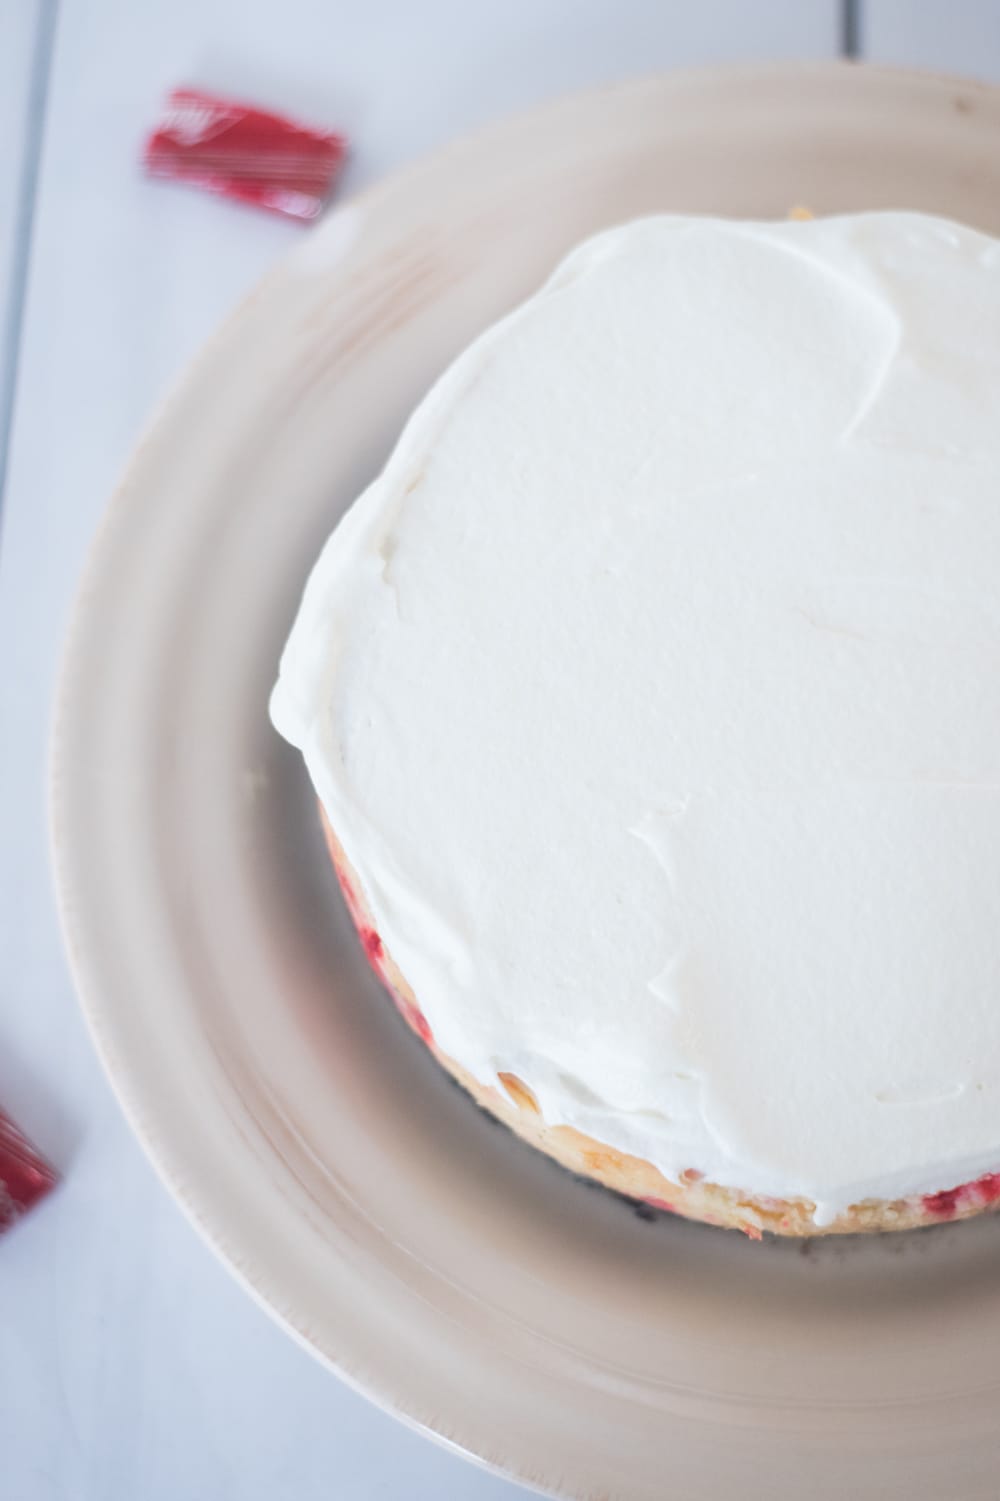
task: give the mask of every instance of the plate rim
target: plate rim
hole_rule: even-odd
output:
[[[202,1239],[255,1302],[315,1358],[352,1388],[413,1430],[496,1475],[553,1496],[577,1497],[583,1494],[523,1473],[513,1456],[510,1463],[494,1461],[435,1424],[412,1415],[397,1387],[364,1379],[347,1358],[336,1358],[312,1341],[286,1310],[277,1307],[276,1288],[266,1286],[267,1274],[252,1268],[252,1255],[240,1264],[233,1258],[223,1225],[207,1215],[178,1175],[164,1134],[144,1115],[141,1105],[143,1064],[136,1066],[115,1030],[115,1005],[103,995],[101,954],[89,943],[68,859],[73,777],[68,750],[74,740],[74,682],[85,648],[91,598],[98,587],[118,529],[134,498],[145,457],[155,437],[170,425],[184,395],[202,376],[258,303],[280,283],[299,248],[332,221],[354,210],[379,205],[426,172],[437,172],[523,132],[549,128],[564,115],[622,95],[657,95],[662,90],[758,80],[865,78],[914,88],[958,90],[984,98],[1000,110],[1000,85],[930,69],[915,69],[842,59],[811,62],[738,63],[661,71],[557,95],[469,131],[389,172],[337,204],[303,240],[281,255],[220,323],[155,404],[104,507],[88,546],[68,616],[51,707],[47,776],[47,832],[59,928],[85,1024],[105,1076],[131,1129],[158,1177]]]

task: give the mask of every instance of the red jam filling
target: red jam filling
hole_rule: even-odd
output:
[[[978,1179],[948,1190],[922,1196],[923,1207],[930,1214],[940,1219],[947,1220],[966,1210],[981,1209],[1000,1202],[1000,1173],[986,1173]]]
[[[378,932],[364,921],[357,898],[350,883],[338,864],[336,871],[346,903],[357,928],[366,955],[374,971],[390,991],[403,1018],[426,1044],[432,1044],[433,1035],[425,1017],[417,1006],[399,996],[386,977],[384,970],[384,947]],[[941,1220],[950,1220],[962,1211],[986,1208],[1000,1202],[1000,1172],[994,1172],[954,1188],[922,1196],[922,1204],[927,1213]],[[644,1202],[656,1210],[677,1213],[674,1203],[649,1195]],[[762,1237],[758,1227],[748,1225],[743,1227],[746,1234],[756,1241]],[[703,1175],[690,1170],[684,1176],[684,1182],[691,1183],[699,1181]]]
[[[417,1007],[401,998],[392,992],[398,1008],[402,1016],[425,1044],[432,1044],[433,1036],[428,1023],[422,1012]]]
[[[359,901],[350,882],[339,864],[335,862],[335,869],[348,909],[357,929],[366,956],[373,970],[389,991],[400,1013],[411,1028],[425,1044],[433,1043],[433,1035],[426,1019],[419,1008],[399,995],[385,972],[385,950],[380,935],[363,917]]]
[[[374,929],[369,927],[363,927],[358,930],[366,954],[371,964],[381,973],[380,968],[384,950],[380,937]]]

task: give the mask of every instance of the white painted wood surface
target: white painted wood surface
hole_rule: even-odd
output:
[[[186,80],[236,92],[348,129],[356,144],[348,189],[473,125],[554,91],[665,67],[753,57],[834,56],[841,31],[838,0],[516,0],[482,6],[455,0],[281,0],[60,0],[40,165],[0,556],[0,1098],[66,1169],[64,1188],[0,1246],[0,1493],[20,1501],[235,1501],[514,1498],[516,1488],[465,1465],[378,1412],[319,1368],[259,1312],[205,1250],[152,1176],[101,1077],[75,1009],[50,900],[42,792],[50,698],[61,638],[80,561],[105,499],[151,407],[219,318],[300,231],[274,220],[170,186],[144,183],[135,166],[139,141],[167,87]],[[879,59],[1000,75],[999,6],[990,0],[868,0],[861,38]],[[0,0],[0,298],[6,291],[15,240],[9,217],[24,167],[29,54],[40,0]]]
[[[16,362],[16,337],[21,295],[31,194],[30,172],[31,154],[29,147],[32,122],[33,88],[37,57],[37,41],[42,12],[41,0],[8,0],[0,6],[0,457],[9,416],[10,387]]]
[[[1000,81],[1000,3],[996,0],[863,0],[860,31],[863,56],[874,61],[962,74],[992,81]]]

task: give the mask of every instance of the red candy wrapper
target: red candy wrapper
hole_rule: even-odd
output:
[[[55,1171],[36,1151],[8,1117],[0,1110],[0,1235],[6,1230],[52,1188],[58,1179]]]
[[[188,182],[205,190],[304,221],[317,218],[347,155],[347,139],[338,133],[316,131],[281,116],[195,89],[177,88],[168,95],[163,118],[146,143],[143,159],[147,171],[154,176]]]

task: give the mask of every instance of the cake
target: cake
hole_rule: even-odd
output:
[[[606,231],[572,251],[537,294],[473,342],[420,403],[380,475],[338,524],[309,578],[271,700],[274,725],[305,756],[332,858],[367,954],[415,1032],[478,1102],[563,1165],[655,1207],[761,1236],[901,1229],[974,1215],[1000,1203],[1000,243],[956,223],[915,213],[884,212],[770,223],[658,216]]]

